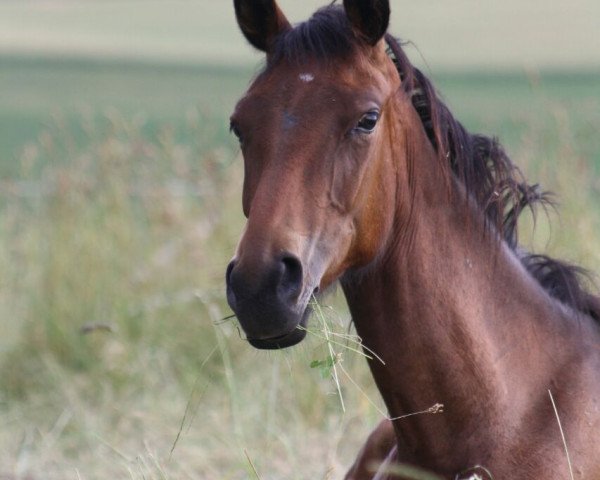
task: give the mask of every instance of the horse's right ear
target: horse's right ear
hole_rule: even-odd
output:
[[[283,31],[291,28],[290,24],[275,2],[275,0],[234,0],[234,6],[238,24],[242,32],[248,41],[256,48],[265,52],[268,52],[272,42],[277,35]]]
[[[384,35],[388,27],[390,15],[390,11],[389,0],[344,0],[343,3],[346,14],[356,34],[368,44],[374,46]]]

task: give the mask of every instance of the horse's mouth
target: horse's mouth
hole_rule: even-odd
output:
[[[293,346],[297,344],[303,340],[306,334],[306,331],[302,329],[295,329],[289,334],[267,339],[255,339],[247,338],[248,342],[254,347],[258,349],[272,350],[281,349]]]
[[[247,340],[252,346],[258,349],[269,350],[273,350],[287,348],[295,345],[301,342],[305,338],[307,331],[306,326],[311,312],[311,308],[307,307],[301,318],[300,322],[293,330],[286,334],[280,335],[275,337],[258,339],[248,337]]]

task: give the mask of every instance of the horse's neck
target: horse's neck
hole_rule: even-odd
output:
[[[431,181],[435,158],[415,159],[428,180],[422,181],[413,199],[412,235],[401,235],[410,239],[410,246],[391,242],[392,248],[370,272],[342,281],[355,325],[366,346],[378,354],[386,364],[371,360],[370,366],[392,418],[424,410],[438,402],[446,406],[443,414],[414,416],[395,422],[397,433],[416,458],[424,459],[441,469],[454,467],[457,449],[463,452],[465,459],[480,458],[492,445],[484,445],[487,439],[497,447],[503,435],[510,436],[528,412],[533,396],[545,395],[560,356],[570,354],[561,343],[562,329],[569,328],[562,318],[561,309],[525,271],[516,257],[507,247],[485,234],[475,211],[468,212],[467,202],[449,202],[446,181],[436,185]],[[514,373],[523,370],[523,365],[535,366],[527,377]],[[484,439],[487,431],[497,438]]]

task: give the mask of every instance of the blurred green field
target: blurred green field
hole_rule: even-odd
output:
[[[162,126],[170,125],[180,139],[189,113],[198,110],[211,120],[208,129],[217,129],[217,140],[221,143],[226,142],[224,136],[228,131],[228,113],[236,98],[243,90],[251,74],[247,67],[228,67],[180,66],[94,60],[88,59],[72,60],[18,57],[14,56],[0,59],[0,82],[4,91],[0,102],[0,174],[13,174],[19,150],[31,140],[35,141],[40,133],[53,122],[62,121],[67,123],[78,140],[83,134],[77,131],[82,116],[97,118],[109,115],[111,111],[117,111],[144,124],[144,131],[150,135]]]
[[[348,376],[341,375],[345,413],[333,381],[309,364],[328,358],[326,344],[315,336],[289,352],[257,352],[244,343],[224,301],[223,273],[243,227],[240,202],[242,167],[235,141],[228,134],[228,116],[257,68],[257,59],[242,42],[225,1],[196,2],[4,2],[0,3],[0,306],[0,478],[15,479],[308,479],[340,478],[371,426],[381,417],[381,405],[362,357],[349,350],[340,350]],[[576,64],[553,64],[540,55],[539,69],[509,62],[515,47],[510,41],[498,55],[498,70],[478,59],[478,52],[453,68],[433,61],[452,48],[437,40],[439,50],[431,55],[419,44],[430,66],[425,66],[453,111],[471,130],[498,136],[525,173],[560,195],[560,217],[539,218],[535,237],[523,236],[525,246],[551,252],[600,272],[600,67],[582,54]],[[349,320],[338,294],[326,300],[336,308],[325,310],[333,328],[345,333]],[[585,14],[596,11],[598,4],[585,1],[573,7],[571,31],[585,35]],[[204,41],[212,53],[221,33],[232,62],[193,50]],[[456,30],[475,14],[463,0],[452,13]],[[445,10],[435,1],[429,6],[406,7],[417,18]],[[190,12],[200,15],[209,32],[199,33]],[[557,22],[562,11],[559,3],[544,10]],[[294,16],[320,2],[295,3]],[[419,59],[419,52],[408,46],[411,58]],[[136,23],[140,3],[146,7]]]
[[[153,134],[161,126],[170,125],[178,139],[183,139],[187,115],[196,109],[212,120],[209,128],[215,131],[217,144],[227,143],[228,116],[258,67],[240,66],[214,66],[122,61],[106,59],[73,59],[12,56],[0,57],[0,83],[4,91],[0,101],[0,175],[15,174],[18,154],[27,143],[37,138],[42,131],[54,121],[61,121],[69,125],[77,141],[82,135],[77,126],[82,116],[98,118],[106,115],[112,110],[142,122],[144,133]],[[591,133],[600,115],[600,70],[596,72],[442,72],[432,75],[439,89],[458,117],[471,129],[497,135],[511,148],[519,142],[522,128],[533,121],[540,122],[548,119],[549,110],[562,108],[578,114],[572,116],[577,130],[591,137],[592,146],[588,151],[594,162],[600,164],[598,142]]]

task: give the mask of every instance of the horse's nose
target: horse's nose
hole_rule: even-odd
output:
[[[226,273],[226,282],[229,302],[234,310],[238,301],[245,301],[254,297],[269,298],[290,307],[294,305],[300,296],[302,289],[303,270],[301,262],[295,255],[285,253],[269,264],[251,268],[245,268],[234,259],[229,263]]]
[[[252,261],[234,260],[229,264],[226,272],[227,300],[248,336],[252,338],[268,338],[289,333],[290,328],[295,328],[303,307],[298,304],[303,288],[303,267],[299,258],[292,254],[286,253],[268,261]]]

